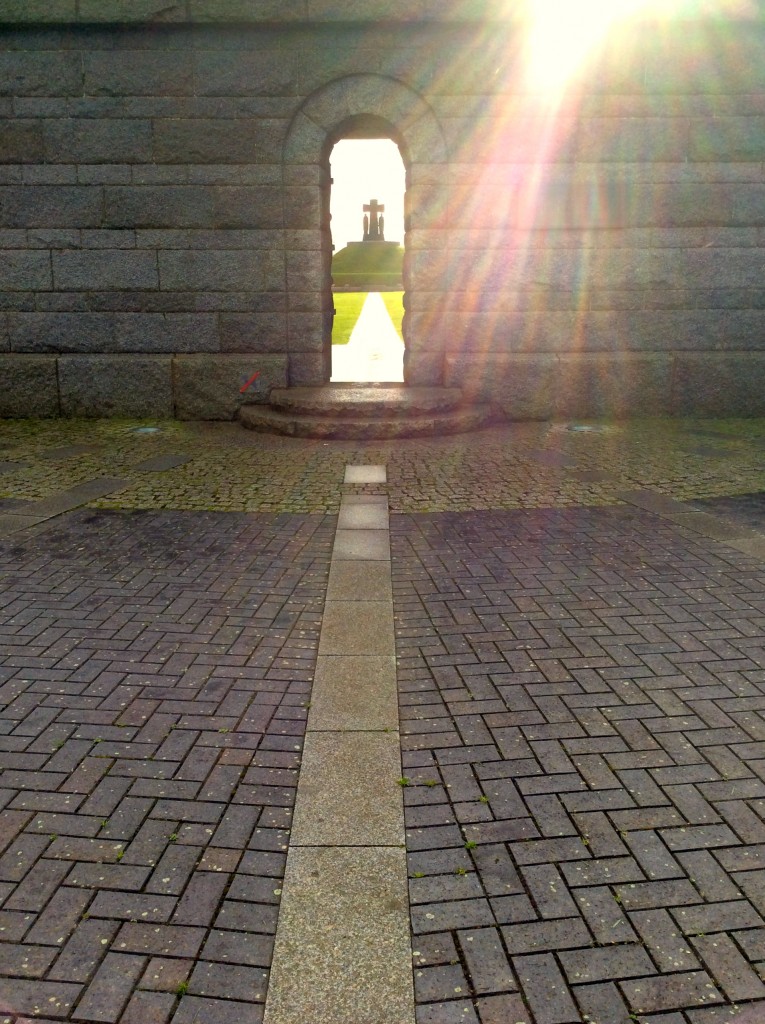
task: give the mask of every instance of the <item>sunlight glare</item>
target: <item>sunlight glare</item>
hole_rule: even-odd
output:
[[[658,13],[666,14],[673,8],[673,0],[632,0],[579,0],[575,3],[570,0],[530,0],[531,27],[528,43],[528,79],[530,87],[536,92],[556,93],[563,89],[582,67],[591,53],[606,37],[614,24],[637,14]]]

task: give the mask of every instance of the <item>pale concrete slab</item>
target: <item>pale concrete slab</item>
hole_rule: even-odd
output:
[[[348,560],[346,561],[333,561],[331,565],[326,602],[342,601],[392,601],[391,561]]]
[[[404,843],[402,789],[396,782],[401,776],[400,742],[397,732],[309,732],[306,737],[290,840],[296,846],[384,846]]]
[[[730,546],[741,552],[757,558],[765,559],[765,536],[758,535],[756,536],[733,538],[725,541]]]
[[[30,527],[44,521],[45,517],[30,516],[6,513],[0,513],[0,536],[8,535]]]
[[[53,494],[46,498],[30,504],[27,511],[41,518],[46,518],[58,515],[71,510],[92,501],[128,487],[130,483],[128,479],[99,477],[84,482],[66,490]]]
[[[688,512],[693,511],[688,504],[676,500],[660,492],[646,488],[626,491],[620,491],[615,494],[619,499],[642,509],[662,515],[666,514]]]
[[[190,456],[178,454],[165,454],[144,461],[134,467],[134,470],[138,472],[164,472],[184,465],[190,461]]]
[[[388,499],[386,495],[382,494],[344,494],[341,501],[341,506],[348,505],[380,505],[387,508],[388,504]]]
[[[309,726],[314,731],[398,730],[399,724],[395,656],[322,657],[318,658],[311,698]]]
[[[101,445],[81,444],[77,445],[72,445],[50,449],[39,454],[39,459],[54,460],[64,460],[84,454],[94,454],[99,452],[103,449]]]
[[[387,507],[379,504],[366,504],[347,503],[343,500],[339,511],[338,530],[389,530],[389,517]]]
[[[664,516],[674,522],[706,537],[727,542],[756,538],[754,532],[717,516],[699,511],[694,512],[676,513]]]
[[[318,652],[319,656],[344,655],[365,655],[388,656],[394,651],[393,607],[390,601],[357,601],[352,604],[345,602],[326,602]]]
[[[289,852],[264,1024],[415,1024],[405,851],[401,849],[291,848]]]
[[[383,483],[387,482],[387,470],[385,465],[346,465],[344,481],[347,484]]]
[[[390,543],[388,530],[382,529],[337,529],[333,551],[333,560],[373,560],[390,561]]]

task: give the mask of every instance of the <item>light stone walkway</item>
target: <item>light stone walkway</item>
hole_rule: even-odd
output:
[[[332,382],[403,382],[403,363],[404,345],[395,328],[380,293],[372,293],[368,295],[347,345],[332,345]]]
[[[292,829],[265,1020],[269,1024],[414,1024],[414,1012],[403,806],[396,678],[388,504],[385,495],[344,495],[341,502]],[[385,484],[385,466],[347,466],[345,484]]]

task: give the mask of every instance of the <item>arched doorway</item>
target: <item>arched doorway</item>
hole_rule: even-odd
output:
[[[293,119],[284,146],[285,223],[288,293],[289,385],[320,385],[330,381],[333,301],[331,286],[332,241],[329,204],[330,187],[329,156],[334,144],[345,138],[388,138],[397,143],[406,167],[406,235],[407,253],[402,270],[406,301],[403,329],[405,339],[404,380],[410,384],[441,384],[443,372],[443,353],[409,324],[412,311],[417,309],[418,293],[427,289],[432,303],[432,280],[420,284],[408,242],[413,233],[445,228],[443,221],[448,205],[447,150],[441,126],[430,107],[418,93],[399,82],[379,75],[354,75],[331,82],[308,98]],[[424,246],[422,265],[427,263],[428,251]]]
[[[389,135],[381,135],[378,123],[370,121],[366,128],[360,124],[334,144],[329,155],[329,183],[330,225],[333,252],[331,269],[334,312],[331,353],[331,381],[359,383],[403,383],[404,334],[403,329],[404,283],[406,165],[400,148]]]

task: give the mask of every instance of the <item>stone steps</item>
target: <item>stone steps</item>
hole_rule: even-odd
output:
[[[493,416],[489,406],[465,405],[460,390],[453,388],[410,388],[403,385],[363,385],[332,384],[314,388],[275,389],[270,393],[270,406],[252,405],[241,407],[238,417],[243,426],[254,431],[309,438],[362,439],[391,439],[399,437],[418,437],[469,432],[488,424]]]

